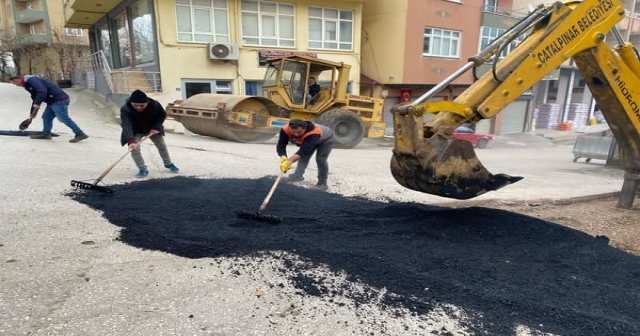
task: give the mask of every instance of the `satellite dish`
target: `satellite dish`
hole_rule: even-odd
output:
[[[230,52],[229,48],[225,45],[221,44],[218,44],[211,47],[211,54],[218,58],[225,58],[229,56]]]

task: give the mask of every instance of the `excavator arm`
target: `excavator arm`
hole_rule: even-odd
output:
[[[390,169],[397,182],[410,189],[449,198],[468,199],[498,189],[522,179],[504,174],[492,174],[479,162],[470,143],[452,138],[453,131],[463,123],[471,124],[493,117],[519,96],[571,57],[583,76],[623,152],[623,165],[626,172],[632,175],[640,173],[640,101],[640,62],[633,46],[624,42],[615,25],[625,16],[625,10],[619,0],[586,0],[563,3],[559,2],[537,8],[479,53],[469,59],[468,63],[414,102],[401,104],[391,108],[394,119],[395,143]],[[453,101],[425,102],[469,69],[493,62],[493,67]],[[498,56],[516,38],[526,34],[526,38],[501,60]],[[618,41],[618,46],[611,48],[605,42],[606,35],[611,30]],[[425,124],[422,116],[426,113],[437,114]]]

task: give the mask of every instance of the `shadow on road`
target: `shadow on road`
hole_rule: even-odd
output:
[[[375,288],[387,290],[381,305],[388,309],[403,308],[418,314],[427,313],[440,303],[449,303],[464,309],[471,323],[466,327],[475,334],[512,335],[517,325],[525,325],[541,331],[561,335],[640,335],[640,258],[608,246],[606,237],[596,237],[546,221],[505,211],[479,207],[454,209],[407,203],[387,203],[348,198],[283,184],[277,189],[267,213],[284,216],[282,224],[274,225],[237,219],[236,210],[252,211],[258,208],[274,180],[270,177],[256,180],[227,179],[209,180],[184,177],[175,177],[114,186],[115,194],[107,195],[89,192],[72,192],[67,195],[78,201],[102,212],[105,219],[122,228],[120,241],[139,248],[162,251],[189,258],[257,255],[266,251],[286,251],[308,260],[305,267],[324,264],[336,272],[346,272],[350,279]],[[310,295],[350,294],[347,290],[334,288],[320,277],[308,280],[296,268],[303,267],[292,263],[287,273],[292,284]],[[354,293],[353,300],[371,300]]]

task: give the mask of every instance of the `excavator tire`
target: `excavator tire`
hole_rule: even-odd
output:
[[[354,147],[360,143],[366,134],[366,127],[363,121],[358,115],[351,111],[336,108],[325,111],[316,118],[315,123],[316,123],[330,127],[334,132],[337,140],[335,148],[349,149]]]

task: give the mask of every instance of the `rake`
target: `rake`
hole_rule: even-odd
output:
[[[105,186],[98,185],[107,174],[121,161],[134,149],[129,148],[120,158],[109,167],[92,183],[83,181],[73,180],[70,181],[71,186],[80,189],[102,192],[105,193],[110,194],[114,192],[112,188]],[[141,145],[145,140],[149,138],[149,134],[148,136],[143,137],[136,147]]]
[[[247,219],[256,221],[267,222],[273,224],[277,224],[282,221],[282,217],[271,215],[261,214],[266,208],[269,201],[282,177],[285,174],[280,173],[277,178],[268,194],[261,205],[258,211],[254,213],[252,212],[240,211],[236,212],[239,218]]]

